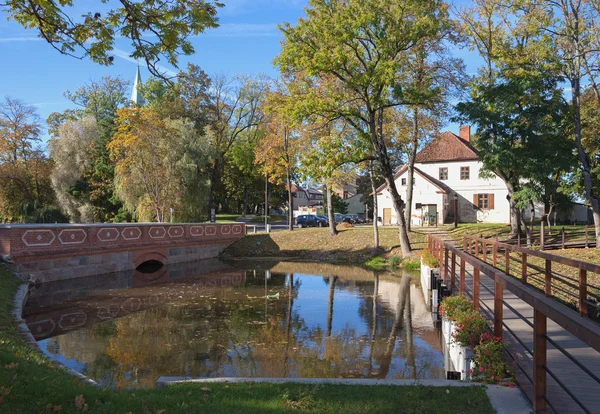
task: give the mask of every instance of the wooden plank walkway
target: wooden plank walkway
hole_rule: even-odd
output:
[[[548,412],[563,413],[570,413],[600,412],[600,353],[582,342],[553,321],[548,318],[547,325],[547,368],[563,385],[572,395],[565,391],[550,374],[546,373]],[[515,371],[517,382],[531,401],[533,397],[533,358],[531,352],[533,345],[533,308],[508,290],[503,290],[503,338],[510,352],[516,360]],[[493,324],[494,281],[481,273],[480,282],[480,304],[483,312]],[[473,286],[473,267],[466,265],[465,293],[472,297],[471,287]],[[551,343],[551,341],[562,348],[587,369],[596,379],[585,372]],[[457,271],[453,292],[457,292],[459,276]],[[579,406],[572,396],[579,400],[583,407]]]

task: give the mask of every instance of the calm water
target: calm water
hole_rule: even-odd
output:
[[[251,264],[242,270],[216,261],[200,261],[161,268],[157,273],[127,272],[46,284],[33,290],[23,313],[43,352],[105,385],[121,387],[152,387],[159,376],[227,377],[438,378],[443,378],[444,374],[439,332],[433,325],[423,301],[416,277],[405,274],[393,275],[368,271],[361,268],[300,263]]]

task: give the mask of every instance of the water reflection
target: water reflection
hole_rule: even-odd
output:
[[[33,291],[24,311],[25,319],[44,352],[106,385],[121,387],[141,386],[152,387],[159,376],[226,377],[443,378],[443,363],[438,332],[433,326],[415,279],[408,275],[379,274],[359,268],[296,263],[250,264],[242,270],[214,261],[203,261],[164,267],[156,275],[131,272],[45,284]]]

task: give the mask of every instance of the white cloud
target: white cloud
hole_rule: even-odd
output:
[[[9,43],[18,42],[37,41],[41,41],[44,40],[38,37],[11,37],[1,38],[0,36],[0,43]]]

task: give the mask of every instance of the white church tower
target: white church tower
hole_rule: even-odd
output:
[[[139,66],[138,65],[137,69],[133,86],[133,88],[131,96],[131,101],[139,106],[143,106],[144,104],[144,100],[142,95],[139,90],[139,87],[142,83]]]

